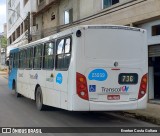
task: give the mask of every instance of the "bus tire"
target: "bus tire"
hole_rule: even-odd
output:
[[[13,89],[14,93],[17,98],[23,96],[21,94],[17,92],[17,88],[15,80],[13,83]]]
[[[40,86],[39,86],[36,91],[36,96],[35,94],[36,98],[35,97],[36,101],[36,106],[39,111],[41,111],[45,109],[45,105],[43,103],[43,96],[42,91]]]

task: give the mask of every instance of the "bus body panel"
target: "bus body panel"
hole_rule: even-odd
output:
[[[101,111],[138,109],[142,109],[146,107],[147,101],[147,94],[138,100],[138,96],[140,84],[142,76],[148,73],[147,49],[146,36],[146,32],[142,29],[119,26],[79,26],[57,34],[35,42],[28,45],[30,46],[34,46],[40,43],[43,43],[65,37],[70,36],[72,37],[72,49],[70,63],[68,70],[55,70],[55,68],[51,70],[42,69],[18,69],[18,73],[12,69],[11,74],[12,76],[9,77],[9,86],[11,86],[13,77],[17,76],[18,89],[17,91],[21,94],[31,99],[35,100],[35,95],[36,87],[40,86],[42,91],[43,97],[43,104],[47,105],[72,111]],[[78,72],[86,77],[89,100],[85,100],[79,97],[77,93],[77,83],[76,78]],[[138,75],[138,82],[135,84],[120,84],[118,81],[119,75],[122,73],[134,73]],[[77,37],[77,32],[79,30],[81,31],[81,35]],[[115,99],[110,100],[110,96]],[[115,92],[111,90],[117,89]],[[108,89],[112,91],[105,91]],[[96,75],[101,74],[103,75]]]
[[[82,29],[82,44],[77,47],[78,52],[77,55],[77,72],[80,73],[86,77],[89,97],[89,103],[90,107],[89,110],[120,110],[137,109],[137,108],[141,109],[146,108],[147,94],[142,98],[138,101],[138,97],[141,80],[144,75],[148,73],[148,69],[146,35],[146,31],[135,31],[122,29],[118,30],[112,29],[87,29],[87,28],[83,31]],[[134,74],[138,75],[137,83],[133,84],[119,84],[119,75],[123,73],[128,74]],[[118,66],[114,66],[115,62],[118,63]],[[76,103],[80,103],[78,98]],[[112,107],[115,105],[119,105],[114,108]],[[81,101],[86,101],[86,100],[81,99],[80,97]]]
[[[104,76],[106,76],[104,72],[106,72],[107,75],[107,79],[104,81],[97,81],[88,79],[88,83],[89,99],[90,101],[109,102],[116,102],[116,103],[121,101],[125,102],[130,101],[137,101],[138,94],[139,90],[140,82],[139,82],[135,85],[129,85],[123,84],[125,85],[120,85],[118,82],[118,77],[120,73],[126,73],[127,70],[127,73],[135,73],[139,75],[138,80],[139,81],[141,80],[142,74],[140,69],[134,69],[122,68],[119,70],[112,70],[112,68],[96,67],[95,68],[91,68],[87,71],[85,75],[88,78],[92,78],[88,76],[93,76],[93,78],[96,78],[96,76],[100,76],[97,78],[104,78]],[[107,95],[115,95],[120,96],[120,99],[110,100],[107,99]],[[100,75],[95,75],[98,73],[92,73],[96,70],[100,70],[96,72],[101,72]],[[92,74],[94,75],[91,75]]]
[[[68,96],[67,98],[68,90],[68,71],[57,71],[56,69],[55,73],[55,77],[54,88],[53,92],[54,91],[60,92],[60,103],[59,101],[60,105],[60,108],[64,109],[68,109],[68,105],[67,107],[68,101]]]
[[[46,79],[45,84],[46,82],[45,86],[46,92],[46,104],[52,106],[57,107],[55,106],[60,107],[60,92],[55,90],[54,89],[55,79],[56,75],[55,77],[55,71],[53,70],[46,70]]]
[[[13,68],[10,73],[9,75],[9,79],[8,84],[10,90],[14,89],[13,88],[13,81],[15,80],[16,83],[17,81],[17,73],[18,69],[17,68]]]

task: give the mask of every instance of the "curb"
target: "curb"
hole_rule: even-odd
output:
[[[144,121],[158,125],[160,125],[160,118],[152,117],[154,116],[143,115],[139,113],[128,112],[124,111],[126,112],[119,112],[120,115],[127,117],[136,118],[136,119]]]
[[[5,73],[4,73],[0,73],[0,75],[9,75]]]

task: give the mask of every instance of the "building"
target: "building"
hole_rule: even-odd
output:
[[[33,15],[36,11],[36,5],[37,1],[29,0],[6,0],[7,14],[7,31],[8,47],[8,51],[12,48],[23,45],[31,41],[31,37],[30,39],[29,37],[33,30],[34,32],[33,25]]]
[[[4,34],[5,37],[7,37],[7,24],[6,22],[3,26]]]
[[[51,34],[48,30],[53,29],[59,25],[58,16],[59,12],[58,14],[59,1],[61,0],[37,0],[37,4],[36,6],[37,12],[33,15],[34,19],[36,33],[32,36],[33,40],[36,40],[47,36]],[[57,32],[55,29],[55,33]],[[49,34],[46,34],[47,33]]]
[[[149,55],[149,99],[160,99],[160,90],[158,86],[160,79],[160,67],[159,63],[160,55],[160,0],[37,0],[35,9],[36,9],[36,13],[33,14],[33,20],[32,26],[34,26],[35,34],[31,36],[33,41],[47,36],[63,30],[68,28],[74,26],[81,24],[82,25],[95,24],[113,24],[140,27],[148,30],[148,43]],[[11,31],[7,38],[15,39],[14,32],[16,31]]]
[[[6,47],[2,47],[2,40],[6,39],[4,40],[6,40],[7,32],[7,25],[6,22],[3,26],[3,31],[4,32],[0,33],[0,69],[6,69],[7,68],[6,63]],[[7,46],[6,44],[5,46]]]

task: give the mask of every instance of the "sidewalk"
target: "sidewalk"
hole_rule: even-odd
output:
[[[7,71],[0,71],[0,77],[8,78],[8,74]]]
[[[154,104],[149,103],[148,102],[147,107],[148,108],[141,110],[125,111],[121,113],[125,116],[135,117],[134,118],[149,122],[153,123],[154,124],[160,125],[160,104]]]

